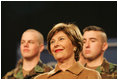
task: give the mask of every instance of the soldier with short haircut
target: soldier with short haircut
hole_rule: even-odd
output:
[[[108,47],[107,38],[107,36],[103,29],[99,27],[95,26],[90,26],[86,27],[83,31],[84,35],[83,33],[83,45],[84,43],[83,47],[83,51],[81,56],[80,55],[80,60],[84,59],[86,59],[86,62],[85,67],[97,70],[101,75],[103,79],[116,79],[117,77],[117,65],[109,62],[104,58],[104,53]],[[81,57],[84,57],[84,58],[81,59]],[[83,61],[79,61],[81,62]]]
[[[22,36],[21,41],[20,48],[22,56],[22,57],[18,62],[16,68],[7,73],[3,78],[6,79],[27,79],[32,78],[37,75],[40,74],[45,73],[43,72],[48,72],[53,69],[52,68],[52,67],[47,66],[47,65],[42,63],[40,59],[40,55],[41,53],[44,49],[44,39],[42,34],[36,30],[34,29],[29,29],[25,31]]]

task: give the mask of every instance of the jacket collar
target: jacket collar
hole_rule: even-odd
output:
[[[82,65],[78,62],[75,63],[75,64],[68,69],[67,70],[77,75],[84,69],[83,65]]]
[[[75,74],[76,75],[77,75],[84,70],[83,64],[82,66],[79,62],[76,62],[76,63],[66,70],[67,71],[68,71]],[[49,77],[56,74],[60,72],[62,72],[62,71],[58,66],[57,64],[55,67],[55,69],[54,69],[48,73],[48,77]]]
[[[18,62],[18,63],[14,71],[14,77],[22,79],[21,78],[23,79],[24,78],[23,73],[22,67],[23,65],[23,59],[20,59]],[[38,63],[29,73],[29,76],[34,75],[36,73],[43,73],[44,72],[43,65],[42,61],[40,59]]]

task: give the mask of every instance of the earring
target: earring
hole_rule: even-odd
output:
[[[77,49],[75,46],[73,50],[75,52]]]

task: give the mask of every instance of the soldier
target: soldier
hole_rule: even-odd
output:
[[[52,67],[47,66],[47,65],[42,63],[40,59],[40,54],[44,49],[44,42],[43,35],[41,33],[34,29],[30,29],[26,30],[23,34],[21,39],[21,43],[20,48],[22,56],[22,59],[19,60],[17,64],[16,68],[7,73],[3,78],[8,79],[25,79],[32,78],[38,74],[41,74],[45,72],[50,72],[48,71],[52,70]]]
[[[85,67],[93,69],[96,69],[101,75],[103,79],[116,79],[117,77],[117,65],[109,62],[104,58],[104,53],[108,47],[107,38],[107,36],[103,29],[99,27],[95,26],[90,26],[86,27],[83,31],[84,35],[83,33],[83,44],[84,42],[83,48],[83,52],[82,54],[84,58],[81,59],[80,60],[84,59],[85,58],[86,59],[86,63],[87,63],[85,66]],[[81,58],[81,56],[79,57]]]

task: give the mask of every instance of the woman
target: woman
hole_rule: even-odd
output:
[[[76,25],[72,24],[58,23],[60,24],[55,25],[52,29],[48,34],[47,39],[48,49],[49,51],[54,57],[57,61],[57,63],[54,70],[51,71],[47,73],[45,73],[41,75],[36,76],[35,79],[100,79],[101,77],[99,73],[94,70],[88,69],[84,67],[78,62],[77,63],[78,59],[78,56],[79,54],[82,50],[83,43],[82,42],[82,36],[80,31]]]

